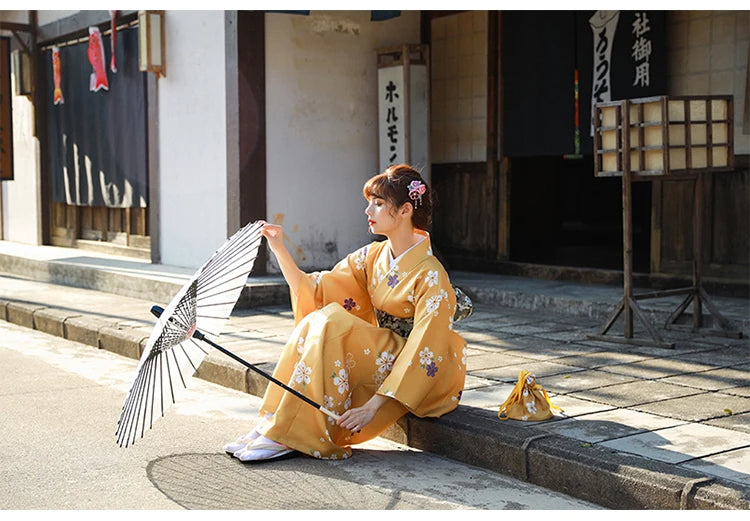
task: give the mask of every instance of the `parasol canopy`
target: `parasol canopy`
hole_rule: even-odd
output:
[[[211,341],[218,339],[224,324],[231,313],[253,267],[262,238],[261,229],[264,223],[259,221],[246,225],[226,241],[180,290],[159,317],[137,366],[135,380],[125,400],[116,431],[117,440],[120,446],[134,444],[137,437],[144,434],[175,400],[176,394],[186,387],[186,379],[192,376],[208,353],[198,340]]]

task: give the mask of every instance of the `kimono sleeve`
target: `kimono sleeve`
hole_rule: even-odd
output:
[[[391,372],[378,389],[377,393],[396,399],[417,416],[440,416],[456,408],[465,382],[465,353],[466,341],[452,330],[456,299],[447,275],[441,266],[434,266],[425,270],[415,291],[415,306],[414,325],[403,348],[394,363]]]
[[[296,295],[290,291],[292,306],[296,323],[310,313],[322,308],[331,303],[338,303],[351,313],[369,322],[376,324],[369,295],[366,288],[367,277],[366,270],[369,246],[365,246],[345,257],[330,271],[315,272],[303,275]]]

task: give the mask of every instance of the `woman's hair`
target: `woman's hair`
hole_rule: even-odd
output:
[[[376,197],[383,199],[395,209],[399,208],[405,203],[410,203],[414,208],[412,216],[412,225],[416,228],[423,230],[428,230],[432,220],[432,195],[431,190],[424,182],[419,172],[404,163],[388,167],[384,172],[373,177],[364,185],[363,192],[365,198]],[[419,186],[419,190],[414,189]]]

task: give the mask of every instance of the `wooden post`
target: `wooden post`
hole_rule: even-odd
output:
[[[155,264],[161,264],[160,227],[160,195],[159,150],[158,145],[159,141],[158,132],[158,82],[155,75],[148,74],[146,79],[147,85],[147,98],[148,102],[147,113],[147,130],[148,158],[147,156],[149,183],[149,194],[148,209],[149,215],[151,262]]]
[[[131,208],[125,208],[125,238],[126,246],[131,246],[131,238],[130,240],[131,232]]]
[[[701,296],[698,290],[701,286],[702,268],[702,256],[703,250],[702,246],[703,238],[702,230],[703,216],[703,182],[704,174],[702,170],[698,170],[694,183],[693,218],[693,289],[693,325],[696,330],[701,327],[702,306],[701,305]]]
[[[496,58],[496,68],[494,72],[496,79],[496,99],[494,104],[497,109],[494,114],[488,111],[487,118],[498,120],[493,138],[497,142],[498,172],[498,221],[498,234],[497,259],[508,260],[510,255],[510,207],[511,203],[510,190],[510,160],[506,156],[499,139],[504,133],[503,119],[504,115],[504,78],[501,73],[502,69],[503,52],[501,32],[503,12],[498,10],[495,30],[494,42]]]
[[[411,99],[410,70],[410,48],[408,44],[403,44],[402,49],[402,56],[404,71],[404,116],[405,162],[410,165],[412,161],[411,152],[411,134],[410,130],[411,124],[411,119],[410,115],[411,109]]]
[[[3,198],[2,191],[3,183],[4,182],[0,181],[0,240],[4,240],[4,235],[3,231],[4,227],[3,218]]]
[[[500,200],[502,196],[499,191],[498,156],[498,135],[497,131],[498,115],[497,101],[498,97],[497,83],[498,73],[498,17],[488,10],[487,17],[487,89],[486,160],[486,187],[491,196],[483,200],[487,207],[487,215],[498,215],[500,210]],[[488,249],[497,259],[500,249],[500,228],[503,224],[500,219],[496,217],[489,226],[487,240]]]
[[[649,345],[662,348],[674,348],[674,343],[664,342],[644,311],[638,304],[640,300],[686,294],[687,296],[667,320],[664,329],[685,329],[675,324],[693,300],[694,307],[692,332],[700,334],[716,334],[733,338],[742,338],[742,332],[735,330],[730,322],[723,317],[702,288],[705,242],[710,244],[711,236],[704,237],[704,215],[707,211],[704,199],[710,197],[711,187],[703,174],[707,172],[733,169],[732,138],[718,145],[727,148],[728,156],[725,164],[722,156],[719,167],[714,164],[714,146],[712,104],[714,99],[726,100],[727,105],[731,108],[731,97],[715,97],[697,97],[706,102],[706,122],[699,119],[694,123],[706,125],[706,165],[702,164],[700,156],[692,157],[697,147],[693,147],[691,104],[696,98],[679,97],[674,100],[683,104],[684,121],[676,121],[684,125],[684,145],[671,145],[669,138],[669,112],[666,98],[661,100],[663,173],[644,170],[644,146],[656,149],[654,144],[646,145],[644,141],[645,131],[637,128],[639,140],[635,147],[639,160],[634,172],[631,162],[630,121],[631,100],[604,104],[608,110],[615,106],[616,168],[609,165],[606,171],[601,170],[603,153],[611,153],[611,144],[607,143],[608,149],[603,148],[601,134],[612,131],[611,124],[605,126],[599,116],[599,106],[594,107],[594,119],[597,130],[594,135],[595,159],[595,176],[622,175],[623,247],[623,297],[598,334],[587,336],[592,339],[639,345]],[[652,229],[657,231],[651,243],[660,248],[662,183],[660,177],[669,176],[671,166],[669,153],[672,149],[685,150],[685,165],[678,164],[677,180],[690,180],[694,181],[693,202],[693,282],[692,287],[634,295],[633,280],[632,203],[632,181],[653,180],[657,183],[653,191],[656,201],[654,208]],[[633,316],[637,317],[653,341],[633,339]],[[605,336],[622,312],[624,316],[624,338]],[[721,329],[701,330],[703,304]],[[727,110],[728,117],[717,122],[727,124],[727,135],[732,133],[731,109]],[[644,108],[638,107],[639,125],[643,125]],[[655,258],[652,254],[652,267],[661,265],[658,252]],[[641,99],[637,103],[651,102],[656,99]]]
[[[622,195],[623,227],[624,301],[624,338],[633,338],[633,323],[632,302],[633,298],[632,255],[633,251],[632,242],[632,187],[630,165],[630,102],[626,100],[622,106],[622,113],[620,117],[620,126],[622,138],[621,146],[622,162]]]

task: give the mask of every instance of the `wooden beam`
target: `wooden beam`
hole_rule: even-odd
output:
[[[632,308],[629,304],[633,298],[633,285],[632,258],[633,254],[632,231],[632,189],[630,163],[630,102],[626,99],[621,106],[618,124],[621,129],[622,140],[620,145],[623,176],[622,177],[622,205],[623,239],[624,313],[624,336],[629,339],[633,337],[633,319]]]
[[[49,172],[49,166],[48,113],[47,108],[44,102],[48,95],[46,82],[40,81],[44,77],[44,60],[41,59],[38,42],[38,13],[35,9],[29,12],[29,25],[31,26],[29,47],[30,51],[31,75],[31,83],[32,89],[31,98],[34,114],[32,122],[32,133],[37,139],[40,145],[38,159],[41,173],[39,183],[40,199],[41,244],[50,244],[51,236],[51,203],[52,195],[51,176]]]
[[[239,164],[240,207],[239,216],[242,225],[260,219],[267,219],[266,178],[267,174],[266,147],[265,34],[265,14],[261,11],[237,11],[237,44],[238,92]],[[256,275],[266,274],[267,254],[265,240],[258,253],[254,269]]]
[[[12,32],[17,41],[22,48],[22,51],[26,54],[30,56],[31,55],[31,51],[24,41],[23,40],[19,35],[17,30],[12,30]]]
[[[88,37],[88,26],[97,26],[106,31],[109,27],[111,23],[111,17],[108,10],[84,10],[65,18],[59,19],[38,28],[38,42],[43,43],[49,42],[65,38],[74,38],[78,36],[83,36]],[[124,10],[117,13],[118,24],[128,22],[137,18],[137,10]]]
[[[32,32],[32,24],[26,24],[10,22],[6,22],[0,21],[0,30],[20,31],[25,32]]]
[[[159,99],[158,82],[155,75],[147,74],[147,151],[149,198],[148,202],[150,247],[151,251],[151,263],[156,264],[161,264],[160,234],[160,184],[159,157],[158,119]]]
[[[487,216],[495,216],[488,230],[488,249],[497,258],[499,248],[500,208],[500,200],[498,172],[498,117],[499,51],[499,20],[496,12],[487,10],[487,96],[486,119],[486,141],[487,183],[488,193],[486,197]]]
[[[497,68],[497,91],[496,110],[494,114],[488,113],[488,118],[492,117],[497,119],[495,140],[497,144],[497,155],[499,159],[498,174],[498,198],[497,259],[507,261],[510,257],[511,213],[511,206],[510,159],[505,156],[502,144],[502,138],[504,134],[503,120],[504,106],[504,78],[502,72],[503,55],[502,36],[503,15],[502,11],[490,11],[490,16],[497,16],[497,50],[496,54]]]

